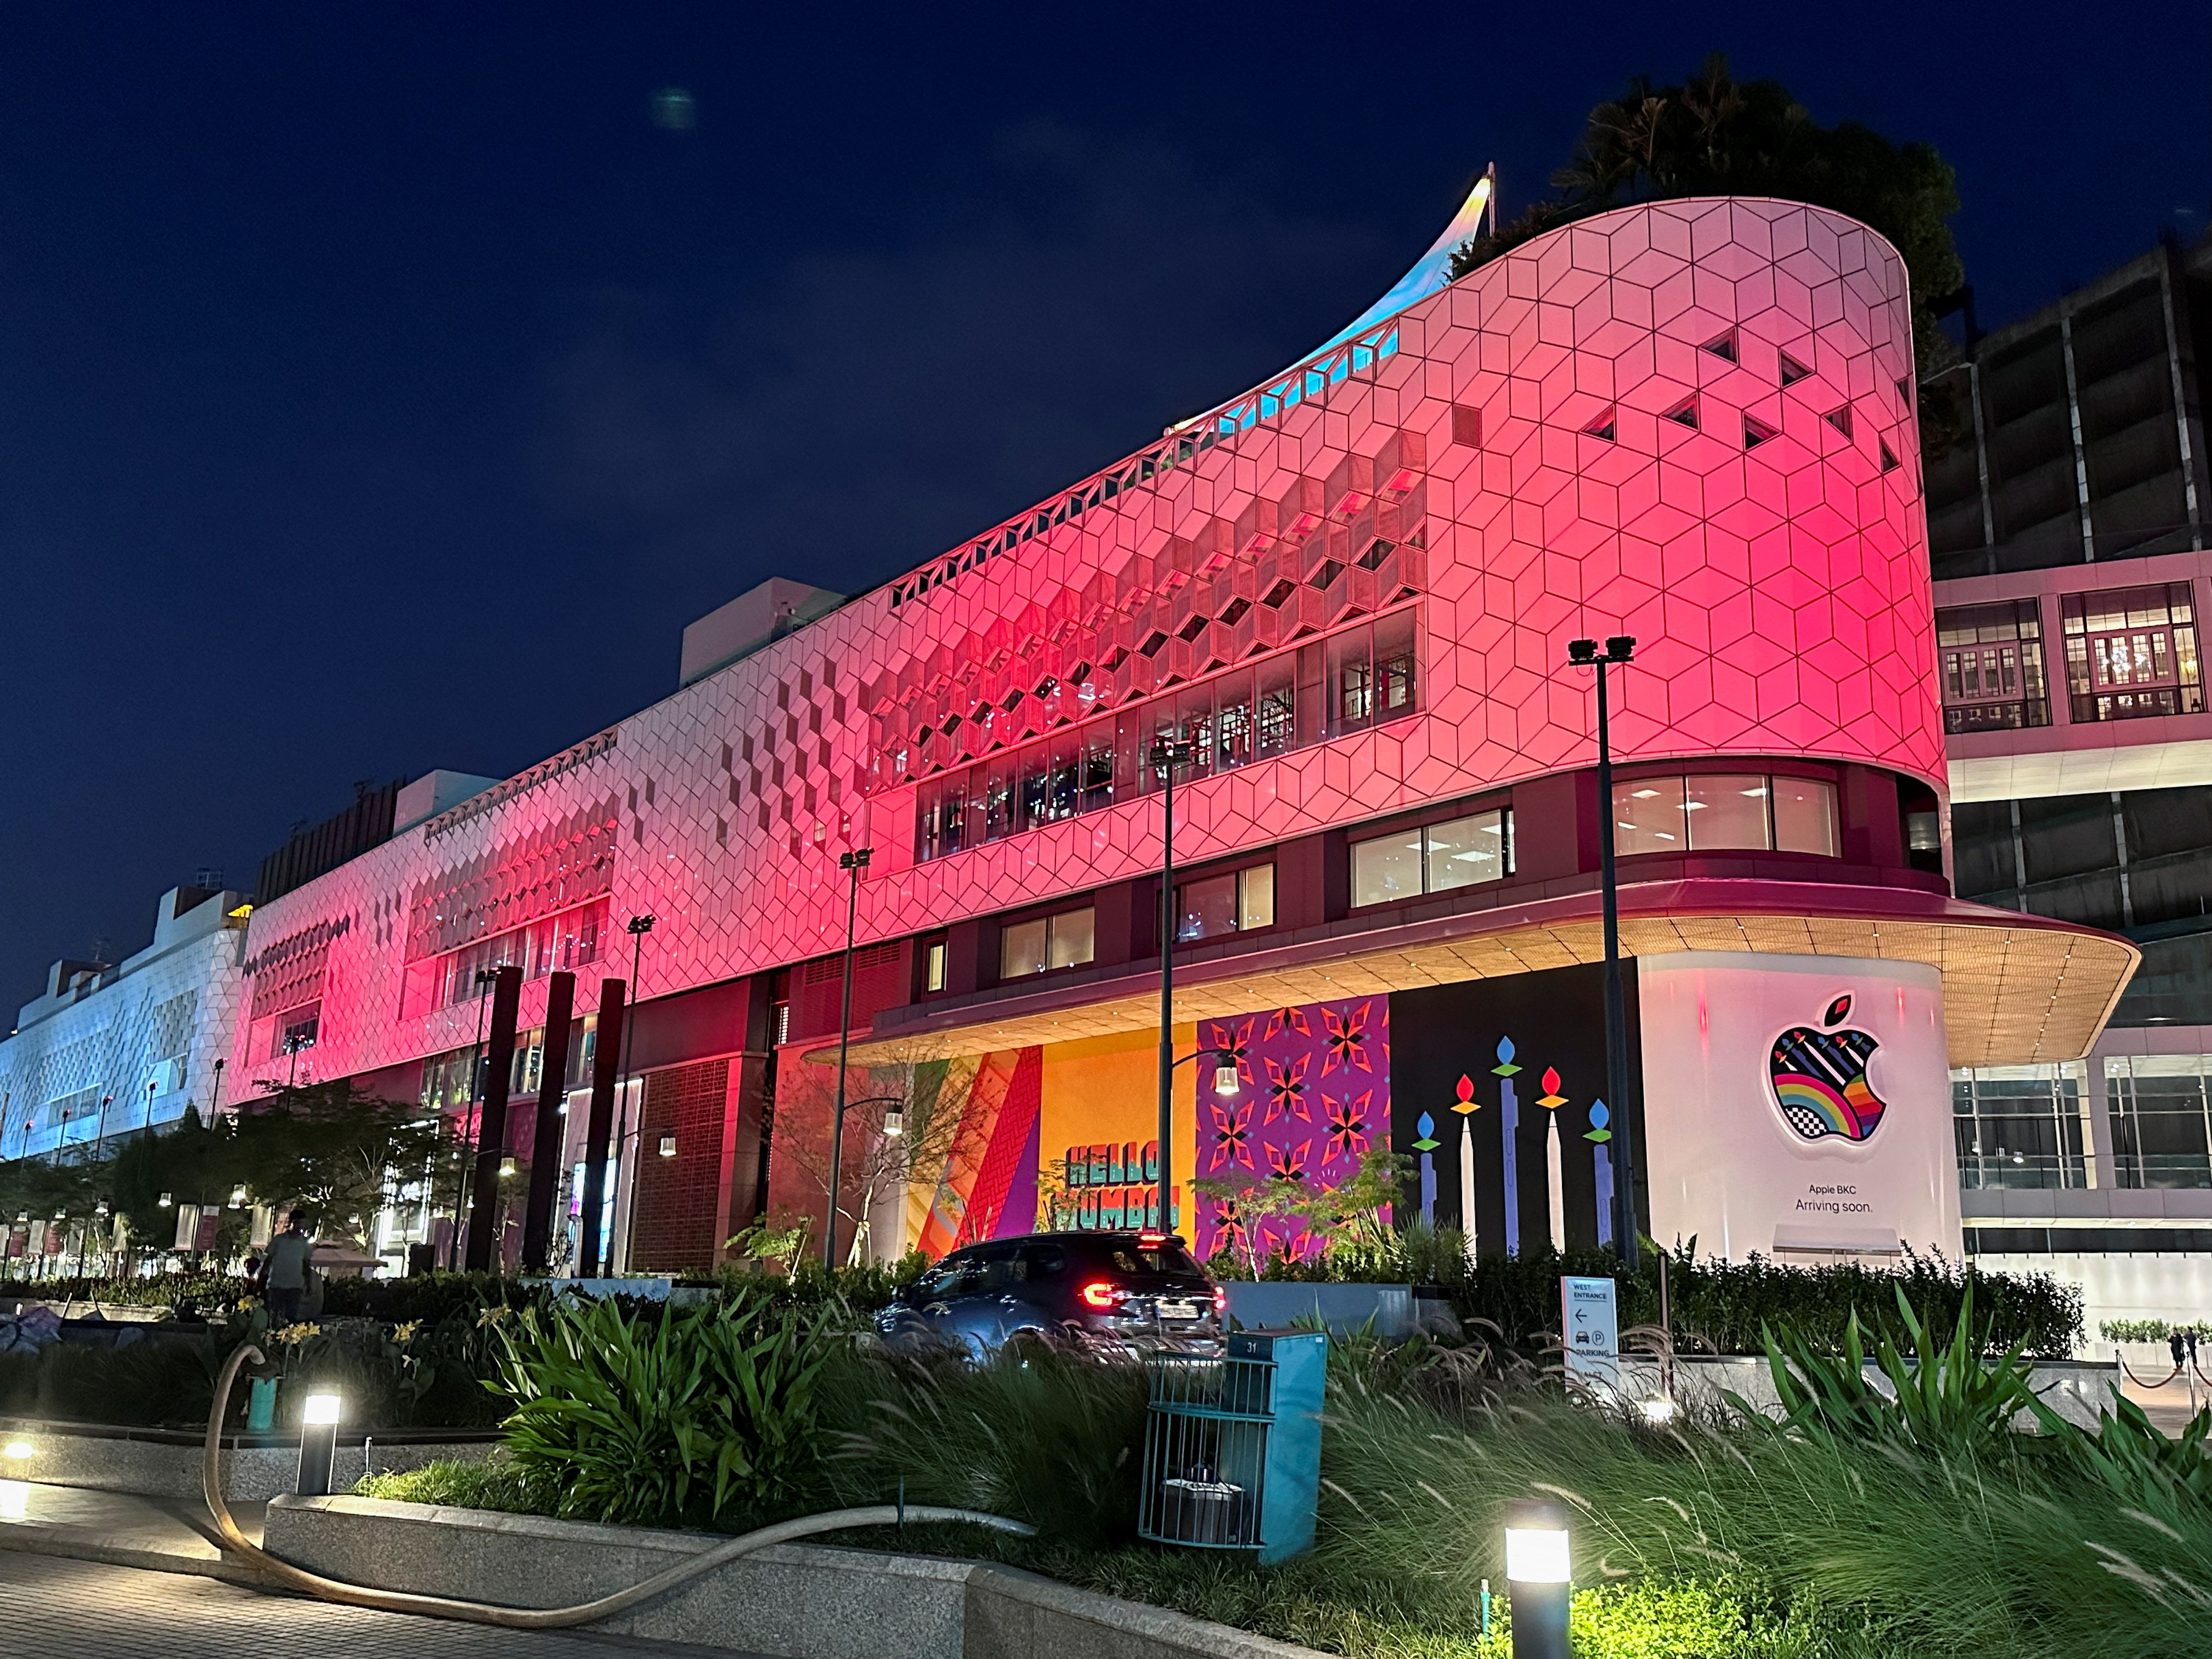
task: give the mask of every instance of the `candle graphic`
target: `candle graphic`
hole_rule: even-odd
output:
[[[1463,1073],[1455,1085],[1456,1098],[1451,1109],[1462,1115],[1462,1133],[1459,1149],[1461,1212],[1466,1254],[1470,1263],[1474,1260],[1478,1231],[1475,1200],[1474,1157],[1471,1133],[1472,1114],[1479,1109],[1471,1077]]]
[[[1591,1127],[1583,1138],[1595,1144],[1593,1152],[1598,1243],[1606,1248],[1613,1243],[1613,1205],[1615,1184],[1607,1144],[1612,1137],[1609,1127],[1609,1110],[1601,1100],[1593,1100],[1589,1115]]]
[[[1550,1240],[1555,1252],[1564,1254],[1565,1243],[1562,1152],[1557,1109],[1567,1101],[1559,1091],[1560,1079],[1555,1068],[1547,1067],[1540,1080],[1545,1091],[1537,1103],[1547,1109],[1546,1152]]]
[[[1517,1184],[1517,1131],[1519,1120],[1517,1096],[1512,1079],[1522,1068],[1513,1063],[1515,1047],[1510,1037],[1500,1037],[1496,1051],[1499,1063],[1491,1069],[1500,1079],[1502,1167],[1505,1245],[1506,1254],[1517,1256],[1520,1247],[1520,1221]],[[1471,1145],[1466,1156],[1471,1188],[1472,1152]]]
[[[1421,1214],[1425,1223],[1434,1225],[1437,1180],[1432,1152],[1441,1144],[1434,1139],[1435,1123],[1430,1114],[1424,1110],[1418,1120],[1416,1127],[1420,1138],[1412,1144],[1420,1155],[1419,1166]]]

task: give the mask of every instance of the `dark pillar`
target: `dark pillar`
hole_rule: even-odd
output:
[[[524,1230],[522,1261],[525,1273],[541,1273],[546,1270],[564,1137],[561,1109],[567,1091],[568,1061],[574,984],[574,974],[557,971],[550,975],[546,1010],[540,1088],[537,1103],[531,1151],[530,1179]]]
[[[625,981],[612,978],[603,981],[594,1039],[595,1054],[584,1153],[585,1169],[575,1275],[592,1279],[600,1275],[600,1218],[605,1199],[606,1157],[613,1130],[615,1097],[620,1075],[624,1018]]]
[[[509,965],[497,969],[492,997],[490,1035],[477,1147],[465,1266],[470,1271],[489,1271],[492,1265],[499,1197],[499,1164],[506,1152],[507,1111],[516,1042],[521,973],[520,966]]]

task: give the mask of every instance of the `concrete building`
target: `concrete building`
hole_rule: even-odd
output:
[[[1950,790],[1954,890],[1979,902],[2106,928],[2134,942],[2144,958],[2094,1050],[2081,1060],[1960,1071],[1954,1088],[1967,1247],[1986,1263],[2055,1270],[2086,1286],[2092,1331],[2106,1318],[2212,1319],[2212,715],[2206,705],[2200,620],[2212,599],[2212,472],[2208,472],[2199,351],[2212,335],[2212,240],[2187,248],[2166,243],[2027,318],[1974,339],[1929,385],[1951,403],[1958,442],[1929,471],[1929,509]]]
[[[221,1107],[244,976],[242,963],[249,910],[244,894],[188,885],[169,890],[158,903],[151,943],[117,964],[64,959],[51,966],[45,994],[21,1007],[14,1033],[0,1044],[0,1101],[4,1101],[0,1158],[92,1155],[119,1137],[198,1111],[204,1118]]]
[[[1239,1214],[1236,1183],[1283,1174],[1334,1182],[1380,1144],[1417,1160],[1407,1206],[1468,1228],[1484,1250],[1608,1239],[1625,1140],[1650,1226],[1714,1250],[1814,1261],[1961,1246],[1950,1069],[2079,1066],[2140,957],[2108,930],[1953,896],[1943,857],[1948,769],[1903,267],[1881,239],[1834,214],[1789,203],[1705,199],[1627,208],[1543,236],[1446,285],[1458,221],[1390,298],[1315,356],[889,583],[849,599],[774,583],[687,630],[677,693],[511,779],[465,793],[255,910],[232,1070],[249,1087],[300,1064],[466,1120],[489,967],[521,969],[524,1091],[552,974],[573,973],[586,1012],[611,977],[635,988],[611,1230],[628,1266],[705,1267],[751,1218],[819,1217],[848,902],[855,908],[852,1093],[907,1103],[905,1149],[886,1149],[878,1106],[848,1121],[839,1234],[882,1255],[1028,1231],[1046,1212],[1077,1226],[1173,1221],[1200,1248],[1297,1244],[1297,1227]],[[1598,1002],[1598,841],[1607,813],[1619,829],[1631,1053],[1627,1097],[1607,1102]],[[1637,666],[1616,678],[1614,798],[1598,799],[1591,686],[1568,642],[1632,635]],[[1177,966],[1176,1052],[1232,1056],[1177,1071],[1169,1146],[1152,1130],[1162,918]],[[1161,741],[1192,746],[1175,780],[1176,886],[1162,893]],[[568,1110],[563,1172],[604,1157]],[[1175,1189],[1164,1218],[1149,1194],[1165,1151]],[[866,875],[849,890],[839,855],[866,848]]]

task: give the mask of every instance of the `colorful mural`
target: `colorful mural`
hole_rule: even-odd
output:
[[[1399,1144],[1418,1158],[1407,1193],[1425,1219],[1466,1229],[1477,1252],[1510,1255],[1612,1243],[1614,1176],[1610,1145],[1621,1104],[1605,1101],[1601,969],[1574,968],[1392,994],[1394,1120]],[[1632,974],[1626,988],[1631,1123],[1640,1123],[1641,1068],[1637,1060],[1638,1006]]]
[[[1355,1172],[1370,1145],[1390,1145],[1390,1000],[1377,996],[1293,1007],[1200,1024],[1198,1045],[1236,1054],[1238,1087],[1233,1095],[1216,1091],[1214,1068],[1202,1062],[1196,1066],[1198,1119],[1197,1176],[1209,1181],[1279,1179],[1331,1188]],[[1199,1200],[1194,1247],[1202,1259],[1226,1248],[1239,1254],[1302,1255],[1317,1246],[1303,1220],[1285,1216],[1241,1216],[1234,1199],[1217,1194]]]

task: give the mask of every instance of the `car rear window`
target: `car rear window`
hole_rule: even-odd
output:
[[[1131,1238],[1088,1242],[1086,1249],[1096,1266],[1133,1276],[1165,1277],[1202,1277],[1202,1271],[1181,1243],[1141,1244]]]

